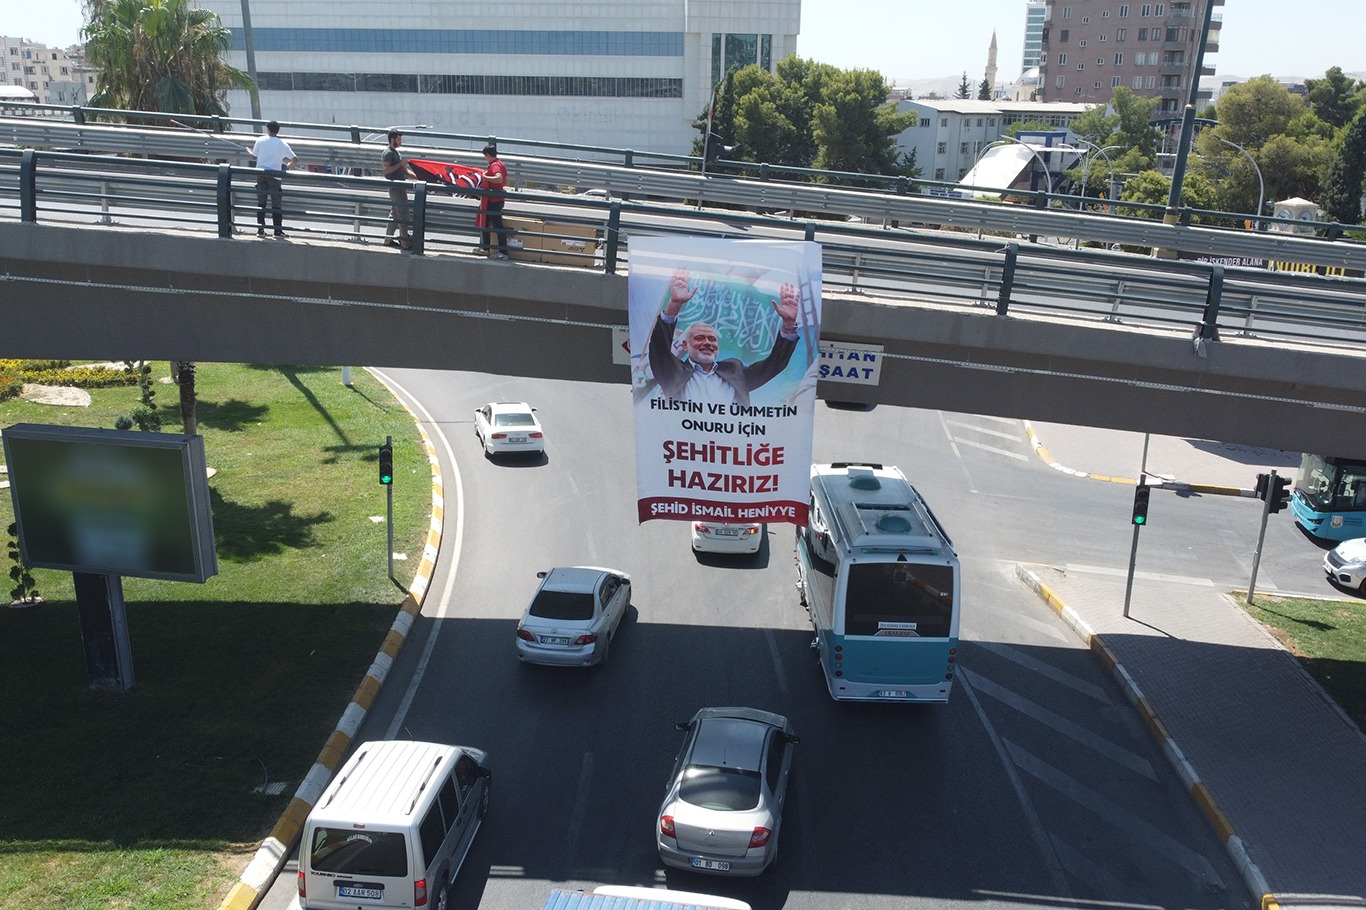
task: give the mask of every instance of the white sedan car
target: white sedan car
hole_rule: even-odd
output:
[[[763,537],[763,525],[759,523],[732,523],[712,521],[697,521],[692,523],[691,539],[693,552],[754,554],[759,550]]]
[[[616,570],[597,567],[561,567],[538,573],[541,583],[516,628],[518,658],[524,662],[554,666],[582,667],[602,664],[607,660],[610,644],[630,604],[631,584],[629,576]]]
[[[475,410],[475,432],[487,455],[518,453],[544,453],[544,439],[543,430],[532,407],[524,402],[493,402]]]
[[[1366,595],[1366,537],[1344,541],[1326,554],[1323,563],[1323,567],[1329,579],[1341,587],[1359,591]]]

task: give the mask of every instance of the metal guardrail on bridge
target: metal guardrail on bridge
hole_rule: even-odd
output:
[[[1192,258],[1285,262],[1366,273],[1366,242],[1320,239],[1270,231],[1254,232],[1190,224],[1169,225],[1159,221],[1050,207],[1097,203],[1089,198],[1012,192],[1011,196],[1031,199],[1031,205],[992,203],[905,192],[906,181],[868,177],[888,182],[888,189],[855,189],[830,183],[715,176],[677,168],[550,157],[504,155],[521,186],[595,188],[618,198],[699,203],[754,212],[786,212],[833,220],[855,216],[882,225],[933,226],[975,231],[982,235],[1059,238],[1078,243],[1172,249]],[[34,117],[0,118],[0,140],[24,147],[135,154],[248,164],[253,134],[68,122]],[[306,163],[336,171],[376,167],[382,145],[380,132],[364,133],[355,127],[298,124],[307,133],[290,141]],[[405,146],[411,157],[435,157],[483,165],[470,136],[422,131],[407,134]],[[812,171],[801,174],[811,179],[852,179],[860,176]],[[1335,237],[1342,225],[1313,224]],[[779,174],[802,169],[761,167],[761,172]],[[630,150],[594,149],[631,158]],[[690,160],[676,156],[652,156],[682,164]],[[1183,208],[1183,217],[1189,218],[1195,211]]]
[[[1298,275],[978,237],[963,233],[881,229],[843,222],[805,221],[683,206],[612,201],[562,194],[525,191],[511,194],[512,212],[544,221],[543,236],[567,242],[557,261],[615,272],[628,255],[631,236],[678,234],[820,240],[827,294],[851,293],[993,309],[1000,315],[1026,313],[1180,331],[1208,341],[1224,333],[1287,343],[1344,346],[1358,351],[1366,340],[1365,281]],[[228,239],[252,233],[256,212],[255,169],[223,165],[0,149],[0,217],[161,230],[175,228]],[[289,229],[297,236],[330,241],[377,242],[389,217],[388,180],[301,172],[291,175],[285,196]],[[476,246],[475,200],[438,195],[421,183],[413,185],[415,253],[465,253]]]

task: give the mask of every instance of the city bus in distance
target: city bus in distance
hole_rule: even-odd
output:
[[[816,631],[815,648],[831,695],[836,700],[918,703],[947,703],[956,672],[960,610],[960,564],[949,537],[918,492],[896,467],[859,463],[838,463],[812,466],[808,524],[796,531],[799,592]]]
[[[1291,503],[1291,510],[1295,520],[1310,534],[1325,540],[1338,541],[1366,537],[1366,461],[1304,454],[1295,482]]]

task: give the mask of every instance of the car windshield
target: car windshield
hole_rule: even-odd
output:
[[[530,614],[535,617],[556,620],[580,621],[591,620],[594,614],[594,601],[592,593],[576,593],[542,590],[537,593],[530,607]]]
[[[686,769],[679,791],[680,798],[689,803],[703,808],[725,811],[740,811],[753,809],[758,806],[760,793],[760,775],[754,771],[706,766],[691,766]]]
[[[502,427],[517,427],[532,426],[536,423],[534,417],[528,413],[499,413],[494,416],[494,425]]]

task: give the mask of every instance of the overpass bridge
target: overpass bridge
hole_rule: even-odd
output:
[[[287,191],[295,244],[247,241],[233,228],[254,213],[250,168],[0,149],[0,357],[93,360],[124,358],[424,367],[629,384],[614,328],[625,326],[630,237],[664,232],[816,240],[822,244],[825,270],[823,340],[882,346],[883,360],[877,386],[822,381],[817,394],[829,400],[894,404],[1153,432],[1343,455],[1366,456],[1366,320],[1362,279],[1281,274],[1201,262],[1169,262],[1123,253],[1020,242],[999,229],[930,230],[925,217],[947,226],[975,214],[960,200],[932,210],[915,199],[916,229],[871,227],[814,217],[795,219],[679,205],[620,202],[529,190],[514,196],[514,210],[597,232],[602,245],[574,265],[513,265],[469,257],[471,200],[442,198],[417,187],[425,255],[401,255],[374,245],[388,204],[383,180],[299,173]],[[1100,235],[1123,230],[1178,249],[1246,251],[1260,240],[1263,256],[1350,267],[1366,258],[1359,246],[1245,233],[1225,238],[1187,226],[999,207],[1044,237],[1079,233],[1086,217]],[[822,204],[865,210],[899,204],[857,193],[817,188]],[[754,192],[729,180],[730,192]]]

